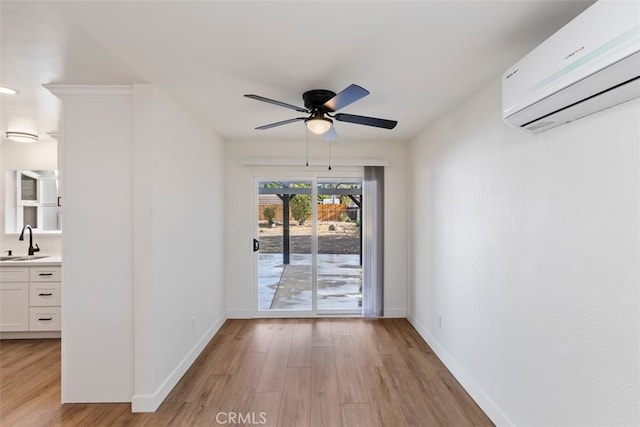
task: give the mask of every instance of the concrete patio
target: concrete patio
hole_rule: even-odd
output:
[[[312,269],[311,262],[311,254],[290,254],[290,265],[282,265],[283,257],[281,253],[260,253],[259,258],[259,311],[278,310],[312,310],[311,276]],[[359,255],[343,254],[319,254],[317,259],[318,265],[318,310],[361,310],[361,299],[362,269]]]

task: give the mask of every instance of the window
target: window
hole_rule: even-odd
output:
[[[27,224],[37,231],[56,231],[61,229],[60,216],[57,204],[58,188],[57,171],[51,170],[20,170],[18,171],[7,171],[6,176],[6,210],[5,233],[18,232]]]

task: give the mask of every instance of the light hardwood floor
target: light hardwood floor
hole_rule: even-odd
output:
[[[144,426],[237,425],[353,427],[358,426],[444,426],[493,425],[405,319],[255,319],[251,320],[228,320],[160,407],[155,413],[131,414],[129,404],[60,404],[60,342],[56,340],[17,340],[0,342],[0,426]]]

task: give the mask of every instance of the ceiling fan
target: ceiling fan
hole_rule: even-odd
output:
[[[258,130],[262,130],[300,121],[304,121],[309,131],[315,134],[324,135],[324,139],[328,141],[336,139],[337,135],[333,126],[333,120],[388,129],[392,129],[397,125],[397,121],[342,113],[332,114],[337,111],[368,95],[368,90],[354,84],[352,84],[337,94],[333,91],[321,89],[309,90],[302,95],[305,107],[301,107],[253,94],[244,94],[245,97],[287,108],[310,115],[306,117],[298,117],[261,126],[254,128]]]

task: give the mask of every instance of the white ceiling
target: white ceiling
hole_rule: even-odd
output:
[[[362,139],[407,140],[419,133],[428,123],[501,74],[508,67],[590,5],[593,1],[505,1],[475,1],[253,1],[142,1],[0,2],[1,45],[0,84],[20,90],[17,96],[2,95],[1,131],[12,130],[34,131],[41,135],[58,129],[59,101],[40,85],[49,83],[92,84],[152,83],[160,87],[204,120],[226,140],[293,138],[305,137],[301,122],[259,132],[253,127],[298,116],[297,112],[242,97],[248,92],[301,106],[303,91],[319,88],[337,92],[354,82],[372,93],[340,112],[399,120],[398,126],[392,131],[344,123],[335,124],[341,140]]]

